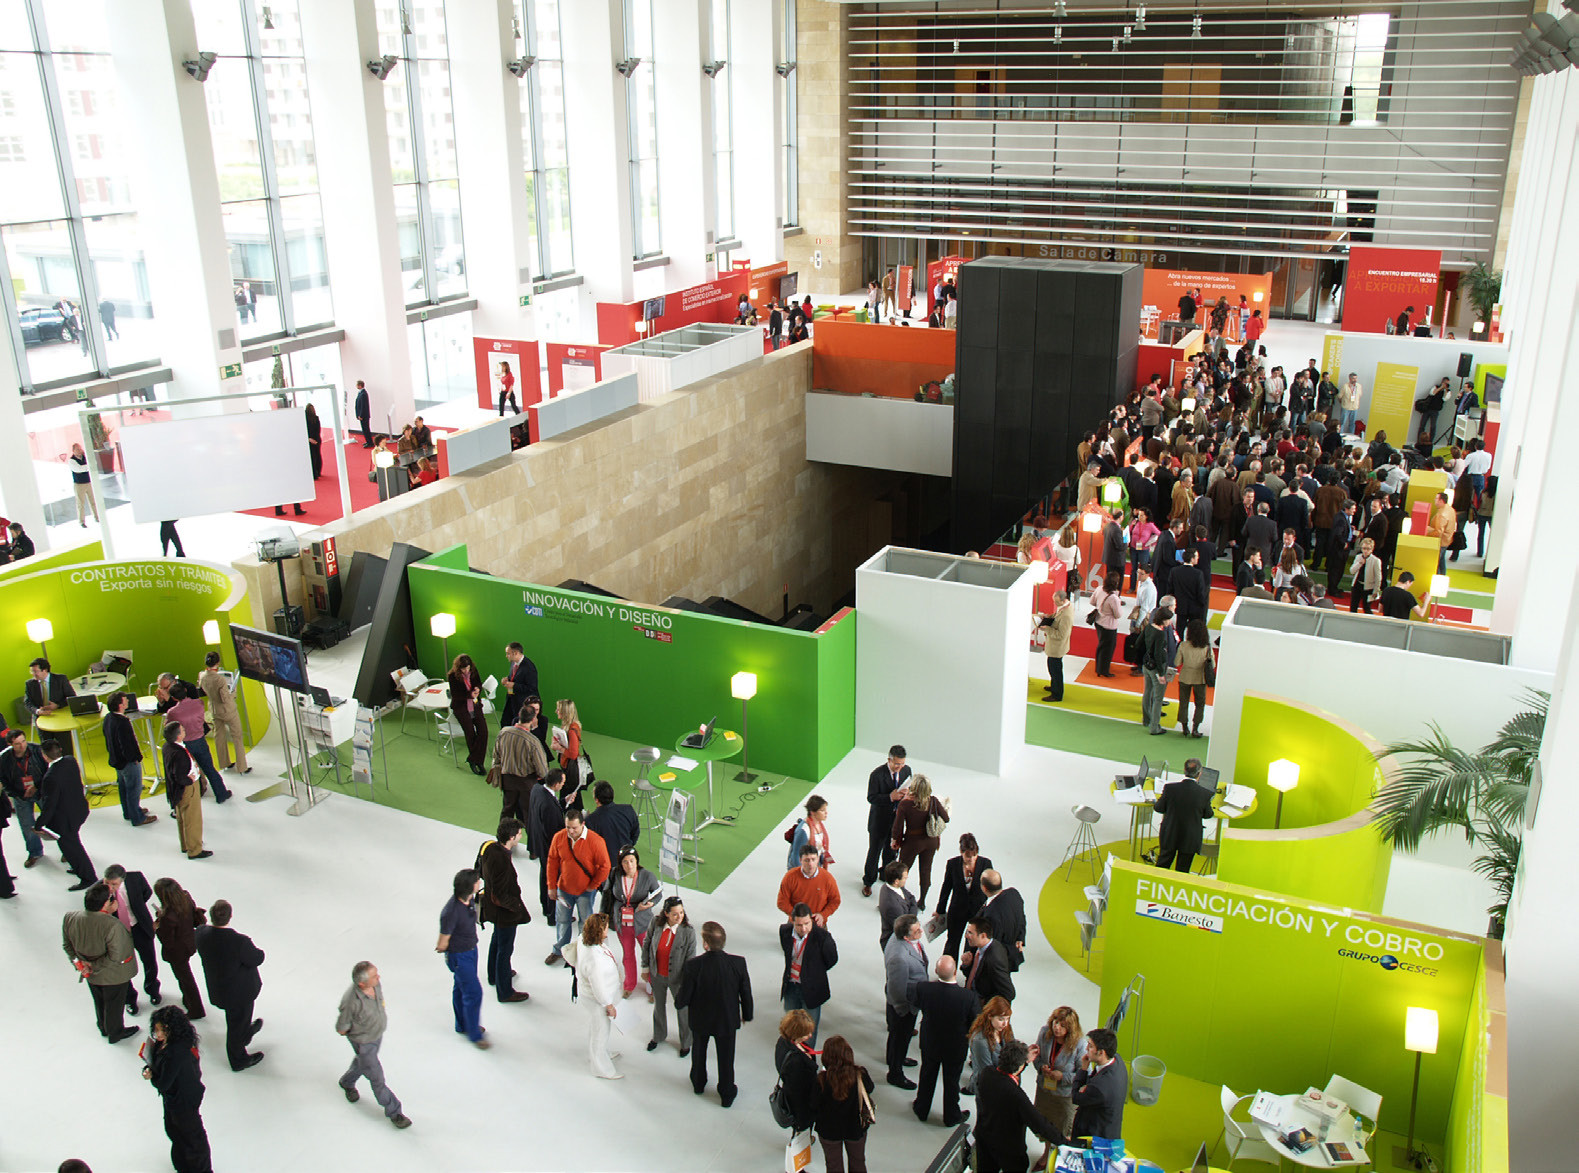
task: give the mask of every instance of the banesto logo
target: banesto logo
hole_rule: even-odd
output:
[[[1363,962],[1378,964],[1383,970],[1417,974],[1426,977],[1437,977],[1439,972],[1438,968],[1423,966],[1413,962],[1403,961],[1391,953],[1376,954],[1363,952],[1346,948],[1340,948],[1336,951],[1340,957]]]

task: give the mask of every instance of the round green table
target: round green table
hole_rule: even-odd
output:
[[[85,783],[104,784],[106,780],[97,768],[101,764],[97,757],[89,760],[81,735],[83,731],[99,728],[106,710],[102,704],[98,713],[78,717],[71,714],[68,708],[61,708],[49,713],[36,714],[35,722],[42,738],[46,735],[64,733],[68,735],[72,753],[81,768]],[[103,764],[108,770],[107,757]]]
[[[740,753],[744,743],[739,734],[733,731],[715,729],[711,743],[702,747],[689,747],[683,744],[690,731],[676,741],[675,754],[695,760],[706,768],[708,809],[696,828],[698,832],[715,823],[729,826],[733,825],[734,817],[717,815],[714,788],[714,762],[730,759]]]

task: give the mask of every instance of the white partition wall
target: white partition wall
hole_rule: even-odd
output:
[[[1024,567],[888,546],[858,569],[856,585],[859,622],[857,644],[856,739],[858,746],[879,751],[899,742],[915,757],[989,774],[997,774],[1025,748],[1026,664],[1033,583]]]
[[[808,460],[944,477],[953,475],[954,406],[883,397],[814,391],[806,395],[806,456]]]

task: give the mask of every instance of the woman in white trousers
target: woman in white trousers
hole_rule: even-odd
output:
[[[611,1061],[619,1055],[609,1049],[610,1034],[622,988],[621,967],[606,945],[608,917],[599,913],[589,916],[585,921],[575,962],[579,1000],[587,1009],[589,1020],[589,1058],[592,1072],[600,1078],[611,1079],[623,1078]]]

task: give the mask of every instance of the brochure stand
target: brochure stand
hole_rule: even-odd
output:
[[[675,790],[671,794],[663,825],[659,863],[660,879],[667,879],[678,885],[682,884],[687,873],[695,880],[699,879],[700,858],[685,852],[683,843],[687,837],[685,827],[688,816],[692,821],[693,828],[689,836],[694,842],[694,808],[691,796],[686,792]]]
[[[367,784],[371,793],[373,789],[372,757],[375,734],[381,757],[381,769],[385,779],[386,790],[389,789],[386,748],[380,715],[374,710],[358,705],[352,744],[351,780],[353,788],[359,783]]]

